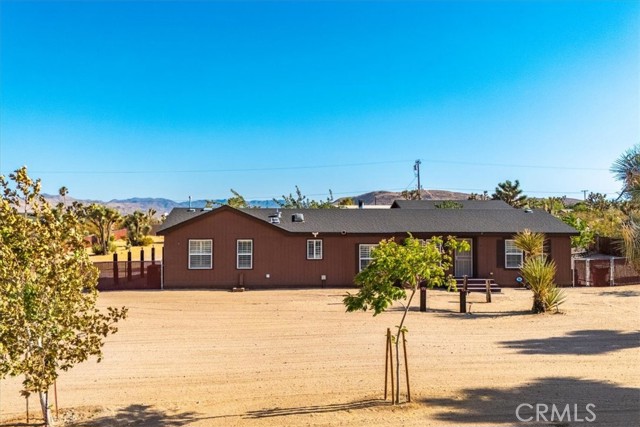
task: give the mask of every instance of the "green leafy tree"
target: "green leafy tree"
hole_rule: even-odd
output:
[[[452,200],[444,200],[434,205],[436,208],[441,209],[462,209],[463,207],[464,206],[460,203]]]
[[[355,203],[352,197],[347,197],[340,199],[338,203],[338,206],[351,206],[355,205]]]
[[[90,232],[94,233],[97,239],[98,245],[103,254],[108,254],[111,250],[110,246],[111,236],[114,226],[123,218],[117,210],[95,203],[87,206],[83,206],[79,212],[79,214],[88,225]]]
[[[152,222],[155,211],[151,209],[146,213],[140,211],[136,211],[124,217],[123,224],[127,231],[127,240],[131,246],[144,246],[146,238],[152,229]]]
[[[333,195],[331,190],[329,190],[329,195],[327,199],[323,201],[319,201],[307,198],[307,196],[303,195],[297,184],[295,187],[296,191],[295,196],[292,194],[282,196],[282,200],[272,199],[280,208],[297,209],[327,209],[336,208],[333,201]]]
[[[502,200],[512,206],[516,208],[521,208],[527,205],[527,196],[522,194],[522,189],[520,189],[520,184],[518,179],[513,183],[509,180],[504,181],[506,182],[499,183],[495,189],[495,193],[491,196],[493,200]]]
[[[490,198],[487,191],[483,191],[483,193],[481,194],[476,193],[472,193],[468,196],[468,200],[489,200]]]
[[[399,402],[400,368],[399,346],[400,336],[406,329],[404,325],[413,297],[420,286],[434,287],[439,286],[455,287],[455,280],[446,272],[451,268],[452,255],[454,250],[470,250],[467,242],[448,238],[443,249],[443,240],[435,237],[428,241],[422,241],[409,235],[401,245],[392,240],[382,240],[372,252],[372,262],[356,276],[355,282],[360,289],[356,294],[347,293],[343,301],[348,312],[372,310],[374,316],[383,312],[397,301],[403,308],[403,314],[394,336],[396,351],[396,391],[395,402]]]
[[[105,337],[117,331],[115,324],[126,316],[126,309],[108,308],[106,314],[96,309],[98,272],[84,250],[81,218],[76,207],[65,207],[62,202],[55,207],[49,205],[40,193],[41,183],[28,177],[25,167],[10,175],[8,181],[1,175],[0,183],[3,193],[0,205],[0,378],[24,375],[22,394],[26,396],[37,392],[45,421],[52,426],[53,421],[49,407],[49,389],[61,371],[65,371],[92,356],[102,357],[101,349]],[[29,216],[19,212],[19,207],[24,200],[27,204]]]
[[[557,215],[566,208],[565,201],[566,203],[566,196],[561,197],[535,198],[528,198],[528,205],[532,208],[543,209],[547,212],[553,215]]]
[[[612,202],[606,198],[606,194],[590,192],[585,202],[587,208],[599,212],[604,212],[612,207]]]
[[[247,202],[243,196],[233,189],[229,189],[233,195],[232,197],[228,198],[226,204],[231,207],[238,209],[239,208],[248,208],[249,206],[248,202]]]
[[[561,217],[562,221],[576,229],[580,234],[577,236],[571,236],[571,244],[572,248],[582,249],[586,251],[595,243],[595,232],[588,224],[586,221],[578,217],[572,212]]]
[[[415,189],[411,190],[403,190],[401,193],[401,197],[405,200],[420,200],[421,198],[421,194],[419,190],[418,189]]]

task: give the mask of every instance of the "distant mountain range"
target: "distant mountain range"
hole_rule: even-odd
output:
[[[114,199],[109,201],[91,200],[83,200],[66,197],[66,203],[71,203],[75,201],[85,204],[98,203],[118,210],[121,214],[125,215],[138,210],[146,212],[150,209],[156,210],[158,216],[169,212],[174,208],[179,207],[189,207],[189,202],[177,202],[169,199],[161,198],[150,198],[138,197],[120,200]],[[401,192],[381,191],[376,191],[350,197],[356,205],[360,200],[366,205],[391,205],[394,200],[402,199]],[[455,192],[439,190],[422,190],[422,198],[426,200],[464,200],[468,198],[468,193]],[[273,208],[279,206],[272,200],[249,200],[250,206],[264,208]],[[206,200],[193,200],[190,207],[199,208],[203,208],[206,204]],[[53,203],[59,203],[63,199],[58,195],[45,195],[46,199]],[[221,204],[227,201],[225,199],[214,200]]]

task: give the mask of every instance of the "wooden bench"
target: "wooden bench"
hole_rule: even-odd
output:
[[[486,293],[486,281],[489,280],[491,291],[493,293],[500,293],[501,289],[499,285],[495,283],[493,279],[469,278],[467,280],[467,292],[479,292]],[[456,279],[456,284],[458,292],[461,292],[463,289],[463,285],[464,281],[461,277]]]

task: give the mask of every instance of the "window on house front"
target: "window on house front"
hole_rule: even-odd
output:
[[[189,250],[188,269],[212,269],[212,239],[191,239],[189,242]]]
[[[377,244],[359,244],[359,271],[361,271],[369,265],[373,258],[371,253],[374,248],[378,246]]]
[[[307,241],[307,260],[321,260],[323,257],[323,241],[319,239],[311,239]]]
[[[510,268],[514,269],[517,268],[521,268],[523,264],[523,251],[515,245],[515,240],[505,240],[505,268]]]
[[[249,239],[243,239],[241,240],[237,240],[237,269],[253,269],[253,240]]]

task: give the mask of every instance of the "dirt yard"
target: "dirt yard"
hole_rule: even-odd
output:
[[[563,314],[530,315],[531,296],[527,290],[510,290],[494,295],[492,304],[484,303],[484,294],[471,294],[473,315],[459,314],[457,294],[429,290],[429,313],[420,313],[416,307],[407,318],[412,403],[393,407],[383,399],[386,328],[398,324],[401,314],[397,309],[372,318],[371,313],[345,313],[341,300],[345,290],[250,291],[241,294],[216,291],[113,292],[101,294],[100,305],[129,306],[130,316],[106,343],[104,361],[98,364],[93,359],[61,375],[57,385],[61,417],[74,426],[381,426],[589,426],[640,426],[640,285],[615,288],[569,288]],[[25,400],[19,397],[20,378],[0,381],[0,425],[24,425]],[[544,417],[536,423],[536,412]],[[31,400],[32,412],[37,401]]]

